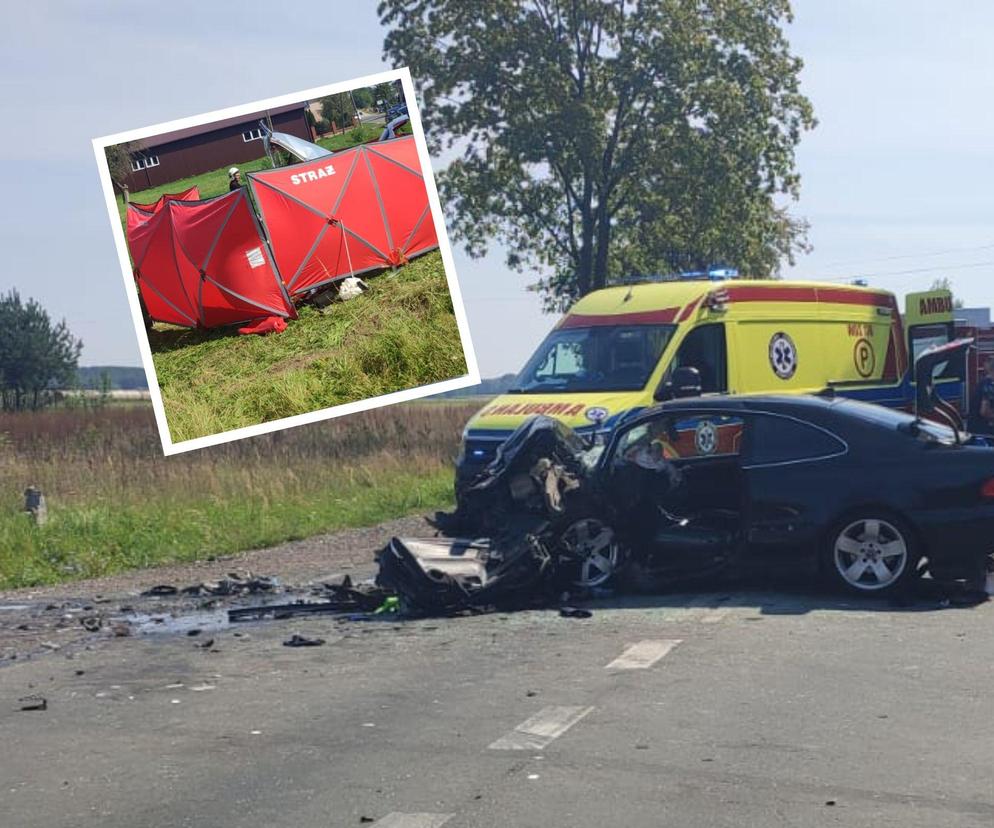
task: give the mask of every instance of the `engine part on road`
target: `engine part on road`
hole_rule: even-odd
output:
[[[534,603],[546,584],[551,586],[552,558],[542,542],[532,533],[504,543],[461,539],[407,539],[393,538],[377,556],[379,567],[376,584],[397,592],[403,611],[416,614],[451,614],[473,609],[518,607]]]

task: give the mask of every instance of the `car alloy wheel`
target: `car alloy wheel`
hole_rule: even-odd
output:
[[[617,572],[622,560],[621,547],[612,529],[597,518],[586,518],[573,523],[562,534],[561,543],[567,554],[574,562],[576,566],[571,582],[575,587],[590,588],[604,585]]]
[[[855,590],[868,592],[885,590],[899,581],[909,565],[909,544],[903,533],[891,522],[878,518],[862,518],[851,522],[836,536],[833,547],[833,560],[836,570],[844,583]]]

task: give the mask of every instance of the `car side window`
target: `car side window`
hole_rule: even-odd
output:
[[[751,439],[746,464],[754,466],[819,459],[839,454],[846,450],[845,443],[830,433],[810,424],[786,417],[757,414],[752,418]]]
[[[648,468],[654,468],[662,461],[698,459],[708,457],[734,457],[740,454],[744,431],[744,423],[741,417],[718,414],[687,412],[661,416],[633,428],[621,435],[612,463],[616,466],[630,463]]]
[[[670,372],[679,367],[693,367],[700,372],[702,393],[721,393],[727,391],[727,365],[725,327],[721,322],[694,327],[685,337],[671,363]]]

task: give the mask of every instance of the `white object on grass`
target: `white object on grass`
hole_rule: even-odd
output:
[[[365,282],[357,277],[348,277],[342,281],[339,287],[339,295],[342,300],[348,300],[358,296],[369,289]]]

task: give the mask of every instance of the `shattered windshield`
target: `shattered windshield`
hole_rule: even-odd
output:
[[[564,328],[553,331],[539,347],[519,375],[510,393],[556,393],[641,390],[646,384],[662,353],[677,327],[673,325],[638,325],[634,326],[601,326]]]

